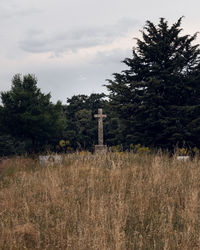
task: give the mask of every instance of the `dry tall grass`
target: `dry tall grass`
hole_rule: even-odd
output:
[[[6,168],[2,171],[0,179],[0,249],[48,249],[93,250],[158,249],[200,249],[200,161],[196,159],[186,162],[180,162],[165,155],[141,155],[111,153],[104,157],[100,155],[74,154],[66,156],[63,165],[41,166],[34,160],[22,158],[15,158],[7,162]]]

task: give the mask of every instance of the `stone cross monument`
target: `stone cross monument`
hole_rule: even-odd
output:
[[[94,117],[97,118],[98,118],[98,145],[95,145],[95,152],[106,152],[107,150],[107,146],[105,145],[103,145],[103,118],[106,118],[107,116],[108,115],[103,115],[102,110],[103,109],[98,109],[98,114],[95,114]]]

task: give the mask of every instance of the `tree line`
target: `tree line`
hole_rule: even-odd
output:
[[[97,121],[93,116],[101,107],[108,116],[104,121],[104,133],[105,141],[108,146],[120,145],[125,150],[130,149],[130,145],[140,144],[152,148],[159,148],[171,150],[175,147],[200,148],[200,51],[199,46],[196,42],[197,34],[189,35],[182,34],[181,22],[182,17],[170,26],[165,18],[160,18],[158,25],[148,21],[141,32],[142,38],[136,38],[136,45],[132,50],[132,57],[124,59],[123,63],[126,65],[126,69],[119,73],[113,73],[113,80],[107,80],[106,86],[110,94],[96,93],[89,95],[75,95],[67,99],[66,104],[59,102],[52,104],[50,94],[43,94],[37,86],[37,80],[35,76],[30,74],[23,76],[16,74],[12,80],[11,91],[1,92],[0,119],[0,155],[6,155],[30,153],[38,153],[46,151],[69,152],[79,149],[92,150],[97,141]]]

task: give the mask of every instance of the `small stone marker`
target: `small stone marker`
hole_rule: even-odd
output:
[[[177,156],[177,160],[182,161],[186,161],[190,159],[190,157],[188,156]]]
[[[108,115],[104,115],[101,108],[99,109],[98,110],[98,114],[95,114],[94,117],[97,118],[98,118],[98,145],[95,145],[95,153],[99,152],[104,153],[108,152],[107,151],[107,146],[103,144],[103,118],[106,118],[107,116]]]
[[[62,164],[62,160],[63,160],[61,155],[40,155],[39,158],[39,163],[42,165],[47,165],[51,164],[50,165],[55,163],[58,164]]]

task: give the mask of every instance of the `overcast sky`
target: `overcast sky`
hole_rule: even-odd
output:
[[[19,73],[23,75],[28,73],[35,74],[38,80],[38,87],[45,93],[51,93],[53,103],[60,99],[65,104],[67,98],[77,94],[86,94],[106,92],[106,88],[101,85],[106,83],[105,79],[111,79],[114,72],[119,72],[126,67],[120,62],[125,58],[131,56],[131,50],[134,45],[133,37],[140,37],[140,31],[144,27],[146,19],[158,24],[160,16],[166,18],[170,24],[176,22],[178,18],[184,15],[182,26],[184,29],[184,33],[192,34],[200,30],[200,17],[199,13],[200,5],[200,0],[170,0],[166,1],[156,0],[142,0],[138,1],[130,0],[0,0],[0,61],[1,65],[0,70],[0,91],[10,90],[11,85],[11,81],[14,74]],[[198,37],[198,44],[200,40]]]

